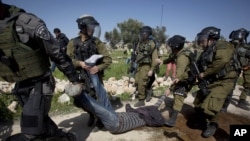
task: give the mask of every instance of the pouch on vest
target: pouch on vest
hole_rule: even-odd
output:
[[[23,111],[21,117],[21,132],[25,134],[35,135],[39,135],[43,133],[45,128],[44,118],[45,104],[44,97],[42,94],[42,84],[41,82],[37,82],[35,85],[35,88],[34,93],[31,93],[27,102],[23,107]]]

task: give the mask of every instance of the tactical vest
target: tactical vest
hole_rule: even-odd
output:
[[[202,53],[199,60],[198,65],[201,66],[202,70],[201,72],[206,70],[207,66],[213,62],[215,56],[216,50],[216,48],[220,47],[224,47],[226,48],[231,46],[233,45],[227,42],[222,41],[218,41],[217,44],[209,48],[209,50]],[[225,76],[228,72],[233,71],[237,71],[242,68],[241,67],[241,66],[237,56],[236,50],[235,49],[232,55],[231,53],[231,60],[227,63],[225,65],[218,73],[213,76],[211,76],[211,81],[216,80],[214,79],[219,79]],[[226,55],[228,55],[227,53]]]
[[[237,53],[239,57],[239,60],[243,68],[244,67],[250,66],[250,60],[247,56],[246,58],[246,52],[250,50],[250,45],[245,44],[243,45],[242,45],[238,47],[237,48]]]
[[[15,21],[18,17],[19,13],[18,12],[16,13],[12,13],[12,16],[4,19],[5,20],[0,21],[0,59],[1,57],[0,64],[0,77],[1,77],[6,81],[11,82],[15,82],[22,81],[26,79],[31,78],[42,75],[43,74],[48,71],[49,67],[49,60],[46,54],[39,49],[33,49],[30,47],[26,45],[21,42],[20,41],[17,36],[18,36],[15,30]]]
[[[136,59],[136,63],[141,64],[151,64],[152,61],[151,56],[151,55],[155,48],[153,49],[151,49],[150,43],[154,41],[152,40],[148,40],[150,41],[145,44],[143,43],[139,43],[138,46],[138,50],[137,48],[138,53]]]
[[[85,60],[92,56],[92,55],[97,54],[96,39],[96,38],[92,37],[94,38],[89,39],[86,41],[82,42],[80,37],[77,37],[73,39],[74,53],[74,57],[75,59],[84,61]]]

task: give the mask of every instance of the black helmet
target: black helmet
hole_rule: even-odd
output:
[[[185,41],[186,40],[185,37],[184,37],[180,35],[175,35],[169,39],[168,39],[167,43],[169,47],[170,46],[172,50],[180,50],[184,47]]]
[[[246,42],[245,43],[247,42],[247,38],[249,34],[249,31],[245,30],[247,29],[241,28],[240,29],[233,31],[230,33],[229,38],[233,40],[238,40],[242,42]]]
[[[76,21],[78,25],[78,27],[81,31],[83,34],[87,34],[87,28],[93,30],[93,32],[94,36],[98,37],[101,35],[94,35],[96,34],[100,34],[101,31],[99,23],[95,20],[95,18],[90,15],[82,15],[84,16],[80,16]]]
[[[220,37],[220,29],[212,26],[204,28],[201,32],[197,34],[197,41],[200,42],[202,40],[207,39],[211,39],[218,40]]]
[[[152,28],[149,26],[142,26],[144,27],[140,28],[140,34],[141,40],[144,40],[149,39],[149,38],[152,34]]]

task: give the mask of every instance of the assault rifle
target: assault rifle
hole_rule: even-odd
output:
[[[172,52],[169,57],[167,59],[163,60],[163,64],[167,64],[171,62],[175,61],[176,57],[177,57],[176,54],[172,54]]]
[[[195,61],[192,61],[191,64],[191,70],[194,76],[196,76],[198,79],[198,86],[202,93],[205,98],[209,93],[208,89],[207,88],[208,83],[209,85],[208,81],[201,77],[200,76],[200,72],[198,67]]]
[[[81,82],[84,83],[84,89],[90,96],[94,97],[95,95],[95,91],[94,86],[91,79],[90,74],[87,70],[80,68],[76,70],[79,72],[79,77]],[[89,59],[85,60],[85,64],[89,66],[91,66],[95,65],[96,61],[104,56],[100,55],[92,55]],[[78,56],[79,58],[77,59],[81,59],[80,56]]]
[[[129,87],[130,79],[134,74],[136,69],[137,64],[136,63],[136,52],[135,54],[137,43],[139,42],[134,42],[133,45],[133,49],[132,47],[133,51],[131,53],[130,67],[128,68],[127,72],[129,75],[128,85]]]

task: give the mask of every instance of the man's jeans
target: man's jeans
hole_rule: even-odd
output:
[[[97,102],[101,105],[110,109],[111,110],[113,110],[112,106],[109,99],[105,89],[104,88],[104,87],[100,80],[98,75],[96,74],[89,74],[90,77],[94,86],[96,93],[97,98]]]
[[[105,107],[98,102],[84,91],[81,93],[82,94],[75,97],[75,98],[79,99],[81,104],[84,108],[85,109],[91,113],[97,116],[102,122],[106,128],[107,130],[112,131],[118,128],[119,124],[119,120],[118,116],[112,108],[106,107]]]

